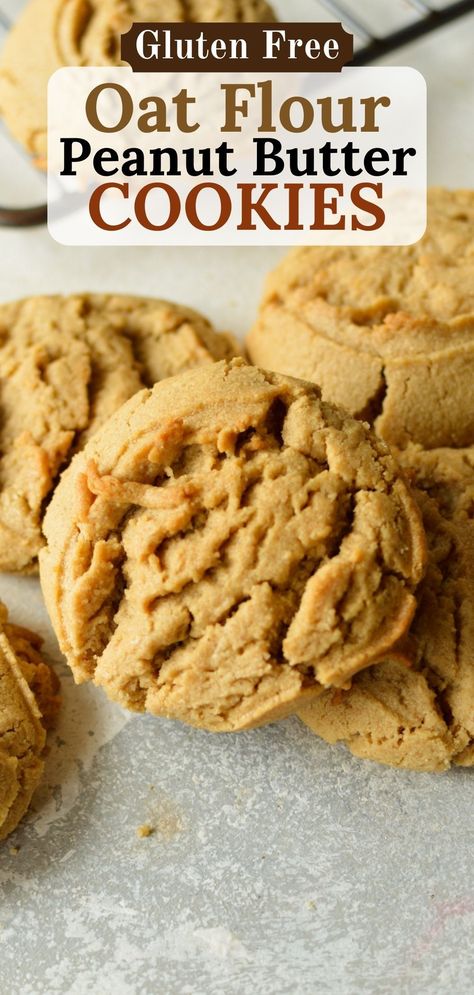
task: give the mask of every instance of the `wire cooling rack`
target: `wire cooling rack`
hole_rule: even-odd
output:
[[[400,24],[388,33],[378,30],[376,21],[381,19],[369,15],[370,23],[364,21],[360,1],[354,6],[354,0],[317,0],[319,10],[328,13],[354,35],[355,54],[351,64],[356,66],[367,65],[408,43],[436,30],[461,17],[474,11],[474,0],[457,0],[447,3],[442,0],[390,0],[378,5],[378,11],[387,24],[387,15],[400,15]],[[47,217],[47,206],[43,203],[32,207],[14,207],[0,206],[0,226],[23,227],[45,224]],[[0,46],[12,25],[4,0],[0,0]],[[13,139],[4,131],[4,140],[13,145]],[[317,16],[315,6],[315,21]]]
[[[386,34],[379,33],[373,25],[369,27],[359,13],[361,6],[359,2],[356,15],[343,0],[318,0],[319,5],[326,9],[354,35],[355,43],[355,55],[350,65],[356,66],[367,65],[402,46],[427,34],[474,10],[474,0],[463,0],[435,5],[431,0],[390,0],[380,6],[383,17],[387,17],[388,9],[392,7],[392,14],[398,8],[402,17],[405,9],[405,22],[400,27]]]

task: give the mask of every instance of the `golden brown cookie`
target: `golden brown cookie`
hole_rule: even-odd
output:
[[[6,622],[3,626],[3,630],[17,661],[22,674],[34,696],[40,712],[42,724],[47,731],[55,727],[61,702],[59,693],[60,687],[59,680],[55,672],[49,664],[45,662],[41,651],[43,640],[38,634],[28,629]]]
[[[425,539],[418,508],[388,449],[361,423],[322,401],[317,386],[260,371],[236,360],[202,368],[162,382],[134,397],[93,437],[64,474],[48,510],[44,526],[48,545],[40,554],[41,583],[58,640],[78,681],[93,680],[125,707],[181,720],[214,731],[234,731],[254,726],[288,713],[329,685],[344,686],[354,673],[369,665],[403,636],[412,620],[415,603],[413,592],[424,570]]]
[[[395,656],[355,676],[351,690],[326,693],[300,715],[318,735],[331,742],[344,741],[355,755],[399,767],[422,771],[443,771],[452,764],[472,766],[474,762],[474,448],[463,450],[406,451],[402,462],[413,479],[427,532],[429,555],[427,575],[419,590],[417,612],[408,638]]]
[[[312,380],[321,386],[325,399],[345,406],[354,416],[368,419],[388,443],[402,448],[414,441],[427,449],[443,446],[464,446],[474,444],[474,404],[471,397],[474,374],[474,191],[433,189],[429,196],[429,221],[426,236],[414,246],[396,247],[305,248],[294,250],[270,276],[259,317],[248,339],[248,351],[253,362],[281,372]]]
[[[15,137],[44,165],[47,147],[46,135],[47,117],[46,96],[49,77],[62,66],[90,66],[118,65],[120,60],[120,35],[127,32],[134,21],[197,22],[244,22],[273,21],[275,17],[267,0],[30,0],[9,35],[0,58],[0,114]]]
[[[43,660],[40,653],[41,641],[34,633],[7,623],[7,611],[0,602],[0,841],[10,834],[16,827],[28,808],[32,795],[40,780],[43,770],[43,753],[46,741],[46,731],[54,722],[59,704],[58,690],[59,682],[53,671]]]
[[[217,334],[202,316],[188,309],[162,301],[123,296],[76,295],[68,297],[33,298],[0,306],[0,570],[30,571],[37,566],[37,556],[42,544],[41,526],[44,508],[63,467],[94,431],[125,401],[144,386],[193,366],[236,355],[238,347],[229,337]]]

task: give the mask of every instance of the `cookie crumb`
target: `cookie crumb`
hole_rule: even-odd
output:
[[[137,828],[136,833],[140,839],[147,838],[154,834],[155,830],[154,827],[149,824],[143,824]]]
[[[18,855],[20,851],[20,847],[14,846],[16,847],[10,847],[9,851],[11,856],[18,856]]]

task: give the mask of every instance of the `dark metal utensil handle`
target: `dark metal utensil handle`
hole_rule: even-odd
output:
[[[33,207],[16,208],[0,207],[0,227],[32,227],[45,224],[47,220],[47,204],[41,204]]]

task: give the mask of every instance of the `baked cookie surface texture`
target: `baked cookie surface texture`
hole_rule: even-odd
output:
[[[425,539],[418,508],[388,449],[364,425],[322,401],[315,385],[265,373],[236,360],[197,369],[138,393],[93,437],[64,474],[45,517],[46,548],[40,554],[41,581],[51,619],[62,649],[78,681],[93,680],[125,707],[181,720],[214,731],[237,731],[285,715],[328,686],[346,686],[351,676],[377,659],[403,636],[411,622],[415,606],[414,591],[425,570]]]
[[[40,653],[41,640],[32,632],[7,623],[7,609],[0,603],[0,841],[9,835],[16,827],[28,808],[34,791],[40,781],[44,766],[43,753],[46,741],[46,729],[53,724],[59,704],[58,691],[58,681],[53,671],[43,660]]]
[[[41,528],[44,509],[60,472],[75,451],[83,446],[91,434],[123,403],[144,386],[191,367],[235,355],[239,348],[227,337],[216,333],[204,318],[192,311],[167,302],[126,296],[77,295],[69,297],[42,297],[0,305],[0,570],[29,571],[36,569],[38,552],[43,543]]]
[[[433,189],[429,194],[428,229],[423,239],[415,245],[391,247],[313,247],[293,250],[269,277],[260,315],[247,341],[250,359],[258,365],[319,383],[325,399],[341,404],[355,416],[367,419],[389,444],[402,448],[414,442],[426,449],[474,444],[474,405],[471,398],[474,379],[474,191]]]
[[[409,635],[396,654],[356,676],[350,690],[326,693],[299,714],[313,731],[331,743],[343,740],[355,755],[394,766],[423,771],[443,771],[453,764],[468,766],[474,765],[474,448],[462,450],[407,451],[403,456],[403,463],[416,488],[415,494],[421,508],[428,538],[428,570],[417,596],[418,607]]]
[[[272,21],[276,18],[266,0],[30,0],[10,34],[0,56],[0,114],[13,134],[41,164],[45,163],[47,147],[46,131],[47,123],[46,93],[49,77],[62,66],[99,66],[120,64],[120,35],[127,32],[134,21],[179,22],[245,22]]]

